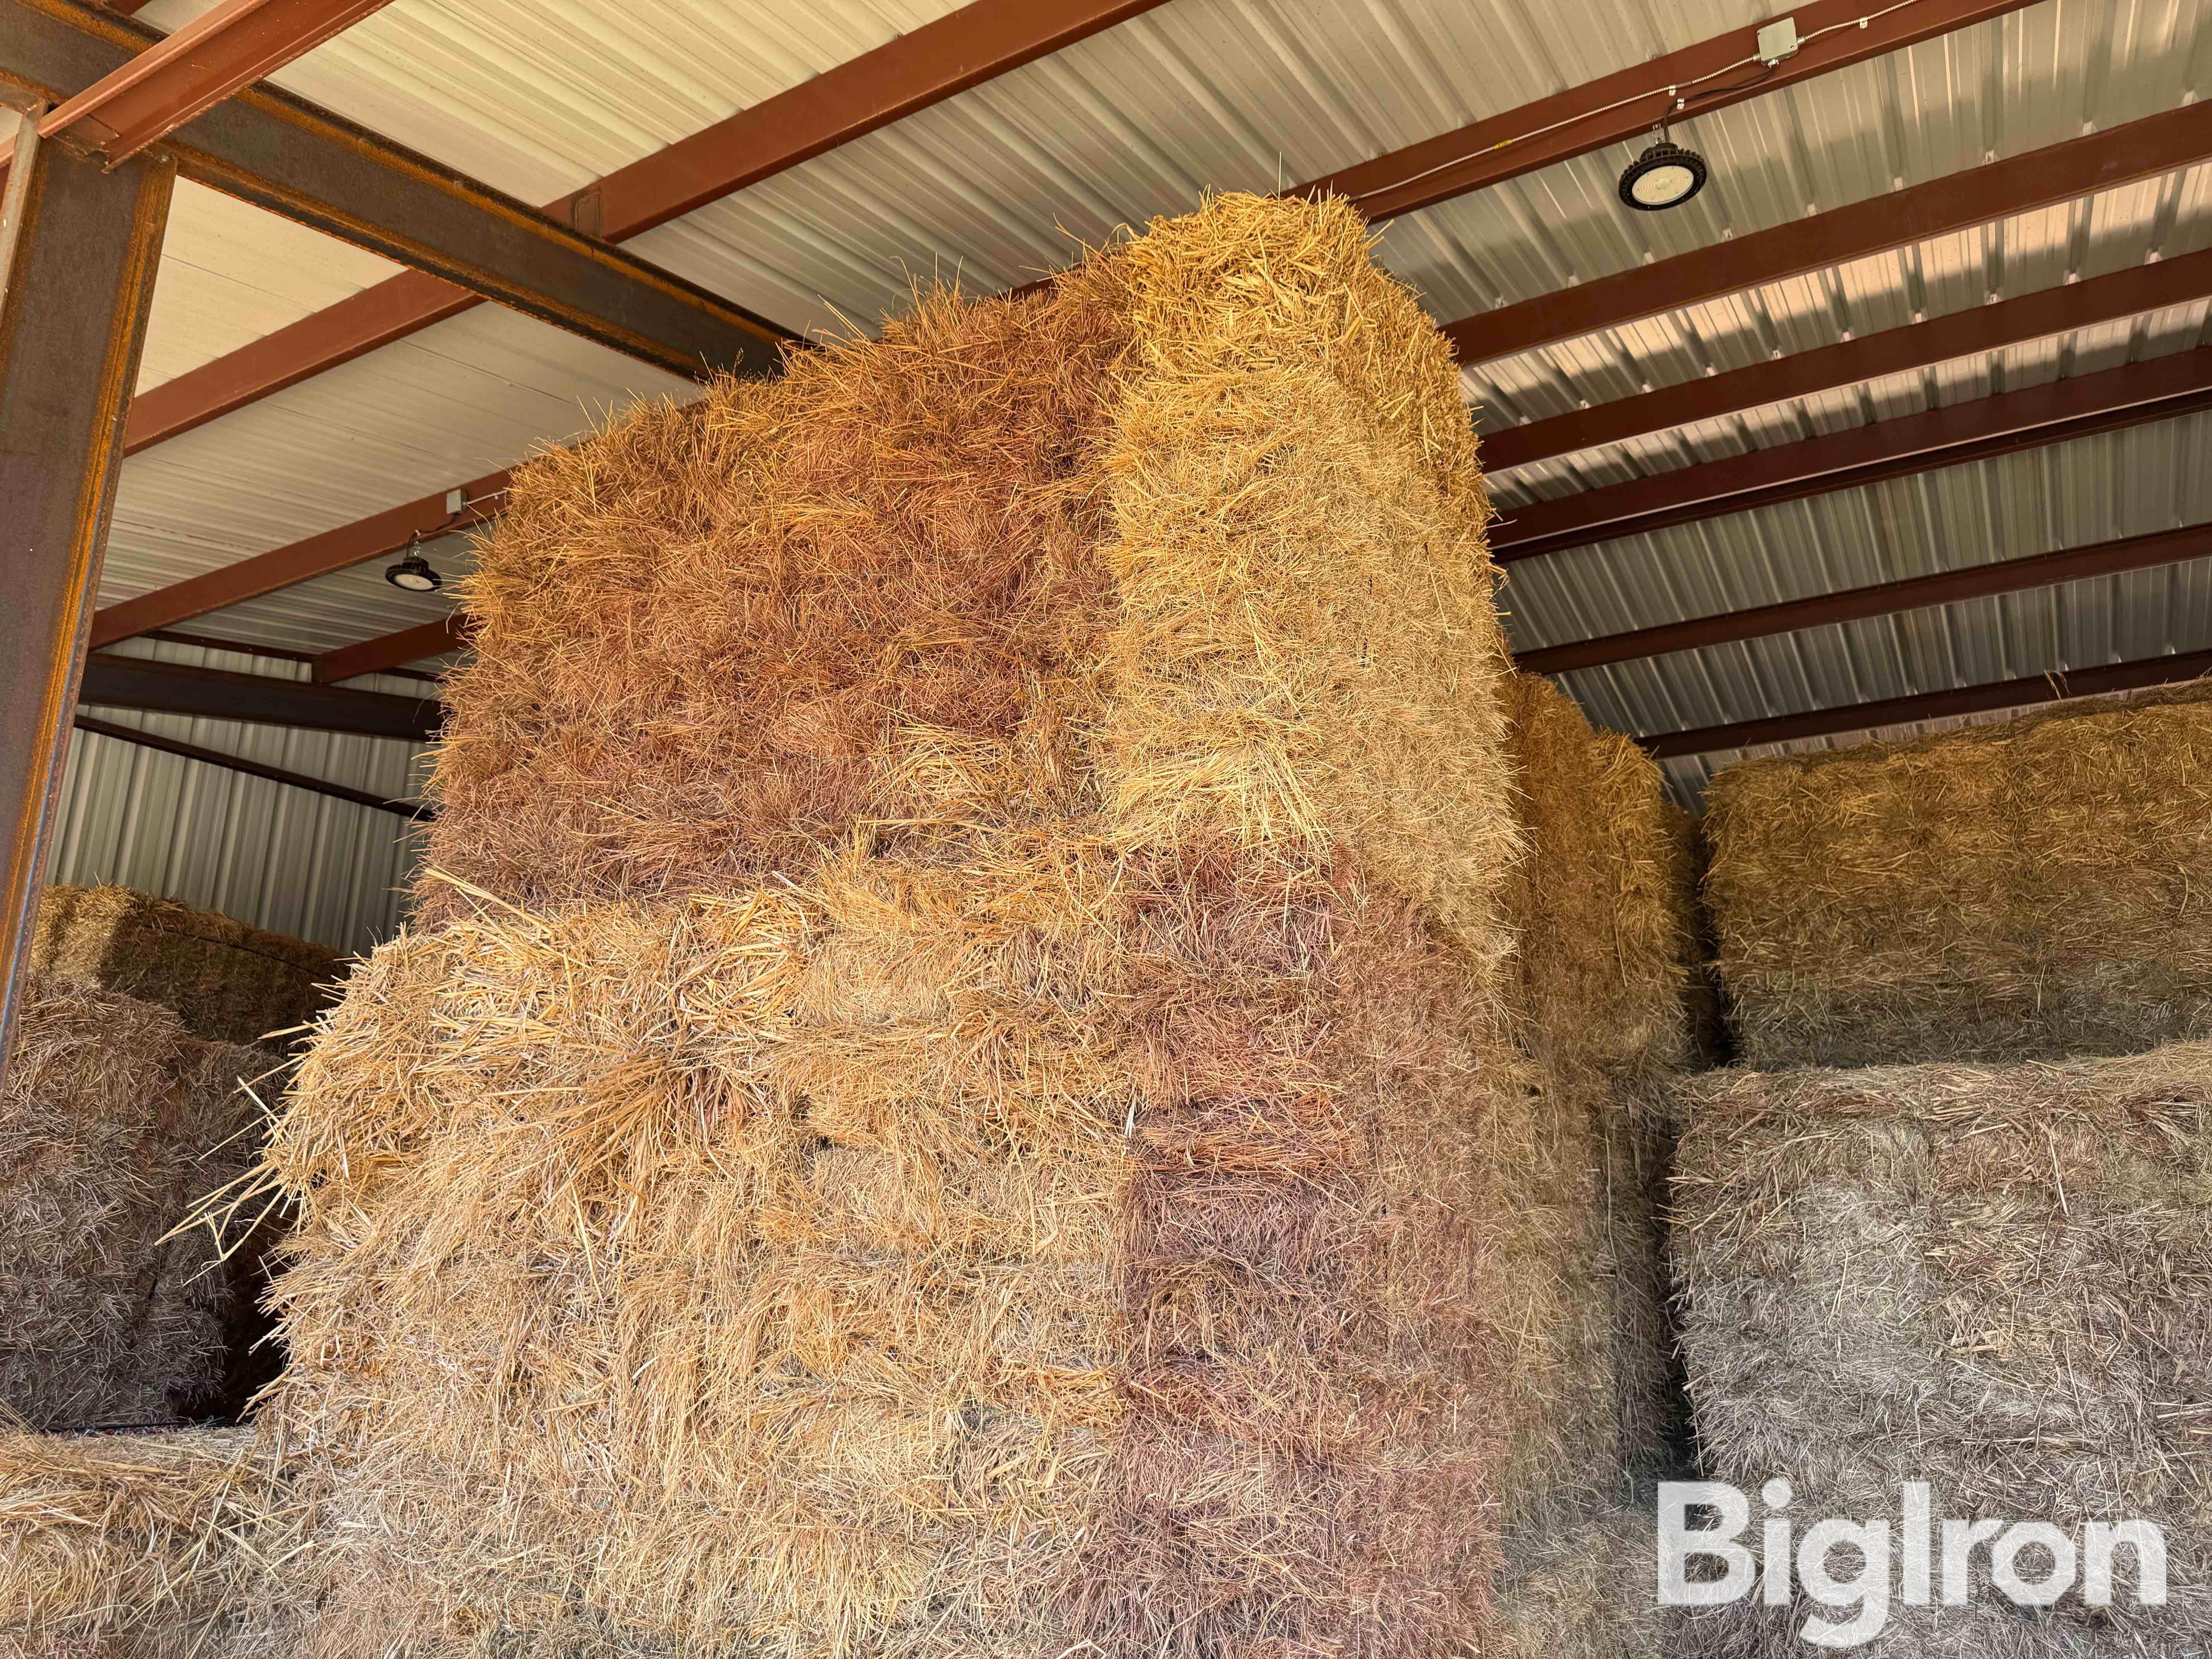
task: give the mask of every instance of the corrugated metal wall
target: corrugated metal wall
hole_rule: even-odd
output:
[[[258,927],[353,952],[363,952],[396,933],[404,915],[404,893],[419,861],[419,828],[399,816],[94,734],[76,732],[66,767],[49,880],[60,883],[112,882],[214,910]],[[416,799],[428,769],[425,753],[407,742],[96,708],[99,718],[395,799]],[[113,647],[118,653],[221,669],[307,678],[307,665],[289,659],[139,640]],[[376,677],[356,682],[362,688],[421,696],[422,681]]]

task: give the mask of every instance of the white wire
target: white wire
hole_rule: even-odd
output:
[[[1349,198],[1355,202],[1411,185],[1425,179],[1500,149],[1524,143],[1564,127],[1571,126],[1656,95],[1677,100],[1685,88],[1695,87],[1753,63],[1768,62],[1754,53],[1688,81],[1657,87],[1462,155],[1401,179],[1364,191]],[[1826,35],[1841,29],[1863,27],[1915,3],[1917,0],[1895,0],[1893,4],[1856,18],[1841,21],[1798,40],[1798,51]]]

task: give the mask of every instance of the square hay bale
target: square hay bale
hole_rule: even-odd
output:
[[[338,953],[321,945],[257,929],[221,915],[115,885],[53,885],[45,890],[33,945],[32,969],[118,992],[173,1011],[195,1036],[242,1046],[300,1027],[330,1000],[343,961]]]
[[[1152,872],[1048,858],[993,874],[858,860],[795,889],[526,918],[495,908],[379,951],[319,1038],[271,1146],[271,1164],[304,1208],[281,1290],[293,1360],[272,1403],[269,1433],[316,1449],[321,1525],[308,1556],[322,1652],[463,1650],[484,1630],[538,1633],[581,1618],[707,1650],[739,1640],[776,1651],[1243,1651],[1332,1641],[1358,1653],[1423,1650],[1483,1625],[1499,1494],[1500,1334],[1484,1318],[1516,1201],[1467,1097],[1488,1018],[1456,957],[1401,901],[1347,874],[1216,866]]]
[[[234,1611],[255,1565],[250,1541],[267,1516],[270,1483],[252,1456],[252,1431],[242,1429],[178,1429],[150,1434],[56,1435],[0,1431],[0,1651],[12,1659],[257,1659],[274,1650],[244,1642]]]
[[[1714,1073],[1684,1085],[1685,1127],[1675,1185],[1675,1247],[1689,1387],[1709,1474],[1753,1492],[1777,1474],[1792,1482],[1798,1516],[1899,1516],[1903,1482],[1927,1480],[1936,1517],[2047,1521],[2066,1529],[2139,1516],[2166,1528],[2172,1602],[2163,1609],[2130,1607],[2124,1587],[2106,1614],[2084,1609],[2078,1587],[2047,1614],[2023,1614],[1978,1583],[1972,1610],[1897,1611],[1894,1652],[2031,1652],[2022,1623],[2044,1625],[2057,1651],[2092,1650],[2115,1631],[2116,1651],[2197,1652],[2212,1638],[2205,1556],[2212,1534],[2212,1484],[2201,1449],[2212,1413],[2212,1185],[2208,1185],[2212,1045],[2185,1042],[2133,1057],[1990,1069],[1958,1065],[1771,1073]]]
[[[426,863],[526,908],[750,886],[852,835],[957,861],[960,843],[1085,818],[1118,847],[1352,848],[1487,965],[1510,946],[1495,918],[1499,867],[1510,830],[1495,681],[1505,667],[1484,538],[1490,513],[1449,349],[1411,295],[1374,266],[1364,224],[1348,207],[1228,197],[1096,257],[1032,295],[973,302],[933,293],[874,340],[837,342],[793,358],[780,380],[724,385],[694,406],[648,408],[601,438],[524,467],[466,592],[475,653],[450,681]],[[451,915],[457,890],[425,878],[423,919]]]
[[[1695,949],[1694,877],[1682,830],[1686,815],[1668,799],[1659,769],[1632,740],[1594,729],[1577,705],[1542,677],[1516,673],[1505,681],[1510,752],[1531,853],[1515,872],[1506,902],[1518,938],[1520,1002],[1528,1044],[1535,1052],[1627,1076],[1680,1067],[1691,1059],[1686,1011]]]
[[[2202,897],[2212,882],[2212,690],[2194,687],[2130,699],[2100,699],[1903,744],[1875,744],[1738,763],[1714,779],[1706,821],[1713,849],[1709,889],[1718,929],[1718,960],[1744,1061],[1762,1067],[1871,1065],[1955,1060],[1996,1062],[2140,1051],[2168,1041],[2212,1035],[2212,929],[2204,925]]]
[[[64,979],[28,981],[0,1105],[0,1279],[8,1303],[0,1327],[0,1407],[38,1428],[176,1422],[222,1401],[240,1300],[252,1298],[251,1251],[225,1261],[212,1230],[198,1226],[170,1237],[198,1201],[248,1175],[258,1155],[259,1104],[240,1087],[270,1069],[267,1052],[194,1039],[169,1011]]]
[[[1542,1455],[1552,1468],[1584,1470],[1583,1488],[1559,1482],[1540,1510],[1515,1519],[1542,1534],[1568,1526],[1591,1504],[1620,1502],[1625,1472],[1650,1472],[1665,1459],[1671,1424],[1659,1212],[1669,1156],[1662,1081],[1689,1060],[1694,888],[1675,808],[1656,765],[1629,739],[1594,730],[1577,706],[1543,678],[1516,673],[1504,684],[1514,783],[1528,850],[1507,883],[1504,915],[1517,939],[1510,994],[1518,1042],[1529,1063],[1519,1109],[1527,1118],[1525,1238],[1513,1285],[1531,1310],[1512,1359],[1536,1391],[1562,1402],[1538,1423],[1562,1437]]]
[[[1344,205],[1225,198],[1104,253],[1038,295],[973,304],[933,295],[877,341],[807,353],[777,383],[725,386],[526,469],[471,582],[477,654],[452,685],[421,931],[377,952],[321,1027],[269,1146],[269,1176],[301,1210],[280,1292],[292,1361],[264,1419],[306,1504],[279,1598],[316,1608],[316,1652],[477,1653],[515,1644],[680,1653],[1412,1656],[1487,1639],[1500,1526],[1554,1488],[1611,1488],[1613,1435],[1585,1447],[1583,1395],[1513,1356],[1586,1304],[1527,1271],[1542,1226],[1574,1232],[1600,1193],[1593,1113],[1533,1087],[1504,891],[1520,846],[1480,481],[1449,352]]]

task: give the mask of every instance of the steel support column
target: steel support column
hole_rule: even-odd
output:
[[[35,122],[21,121],[9,185],[21,185],[21,210],[9,229],[4,301],[0,301],[0,544],[8,550],[9,593],[0,620],[0,803],[6,815],[5,867],[0,870],[0,1068],[5,1066],[33,927],[120,461],[124,424],[137,374],[174,175],[171,163],[142,156],[110,173],[35,139]]]

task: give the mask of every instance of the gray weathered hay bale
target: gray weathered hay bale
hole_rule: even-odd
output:
[[[244,1641],[234,1612],[243,1584],[258,1565],[252,1545],[267,1516],[271,1485],[251,1455],[251,1430],[179,1429],[151,1434],[52,1435],[0,1431],[0,1653],[14,1659],[275,1659],[275,1650]]]
[[[265,1051],[197,1040],[165,1009],[68,981],[33,978],[27,987],[0,1107],[0,1406],[37,1427],[173,1421],[219,1399],[229,1360],[228,1341],[240,1294],[250,1294],[243,1257],[225,1264],[210,1229],[196,1227],[168,1238],[199,1200],[246,1175],[258,1156],[259,1107],[240,1083],[262,1077],[271,1063]]]
[[[1506,1428],[1556,1407],[1511,1371],[1532,1127],[1519,1113],[1501,890],[1516,846],[1482,488],[1449,352],[1345,205],[1225,198],[1114,249],[1043,293],[973,305],[936,295],[884,336],[806,354],[776,383],[725,386],[526,470],[472,586],[477,654],[453,685],[422,932],[377,953],[323,1026],[272,1139],[269,1167],[304,1212],[281,1290],[293,1356],[267,1430],[295,1449],[313,1517],[286,1594],[317,1607],[320,1652],[465,1653],[592,1631],[608,1643],[774,1655],[1425,1656],[1484,1639],[1511,1481],[1581,1482],[1586,1471],[1509,1458]]]
[[[1929,1480],[1937,1516],[2047,1520],[2070,1529],[2089,1520],[2151,1519],[2167,1528],[2172,1603],[2163,1610],[2113,1607],[2112,1625],[2149,1643],[2212,1642],[2205,1560],[2212,1540],[2212,1473],[2203,1455],[2212,1379],[2212,1044],[2181,1043],[2132,1057],[1988,1070],[1953,1064],[1847,1071],[1709,1073],[1683,1085],[1685,1124],[1675,1185],[1675,1250],[1689,1386],[1708,1473],[1753,1492],[1776,1474],[1793,1482],[1798,1516],[1897,1515],[1902,1482]],[[2007,1653],[2019,1623],[1993,1609],[1967,1653]]]
[[[91,984],[171,1009],[194,1035],[211,1041],[246,1045],[301,1026],[331,1000],[343,958],[326,947],[248,927],[225,915],[114,885],[51,886],[43,896],[32,953],[33,971]]]
[[[1719,960],[1743,1060],[1757,1066],[1881,1064],[1954,1059],[1997,1061],[2141,1051],[2163,1042],[2212,1034],[2212,928],[2204,925],[2204,894],[2212,889],[2212,691],[2196,687],[2129,700],[2096,700],[1904,744],[1874,744],[1738,763],[1713,780],[1706,822],[1714,852],[1708,887],[1719,931]]]

